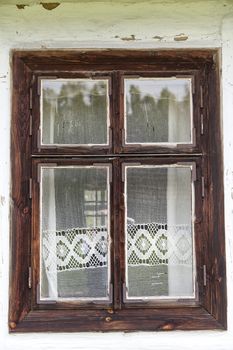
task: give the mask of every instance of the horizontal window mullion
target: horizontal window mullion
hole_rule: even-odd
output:
[[[178,153],[138,153],[130,153],[126,154],[118,153],[106,154],[102,155],[98,154],[83,155],[77,154],[68,154],[70,153],[64,154],[32,154],[31,157],[33,159],[41,159],[41,161],[45,161],[48,159],[54,159],[60,161],[74,161],[95,160],[110,161],[114,159],[132,159],[136,158],[141,159],[163,159],[182,159],[187,158],[191,159],[192,158],[194,159],[203,157],[203,153],[184,153],[186,152]]]

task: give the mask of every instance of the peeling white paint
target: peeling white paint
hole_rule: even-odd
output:
[[[175,42],[176,41],[184,41],[188,40],[188,35],[184,34],[186,33],[181,33],[177,35],[174,37]]]
[[[11,46],[15,47],[19,46],[30,47],[32,41],[37,46],[44,45],[49,47],[60,46],[77,46],[77,42],[83,46],[96,42],[97,45],[113,46],[117,44],[123,46],[120,38],[129,37],[133,35],[139,40],[143,41],[142,46],[148,43],[155,44],[153,37],[157,35],[163,38],[163,42],[169,45],[174,41],[174,37],[182,33],[188,35],[190,42],[198,44],[199,39],[213,42],[218,46],[221,40],[221,23],[223,16],[233,11],[233,2],[227,3],[226,7],[223,1],[202,1],[173,1],[169,4],[160,2],[142,1],[136,1],[132,3],[124,2],[101,2],[90,4],[82,2],[76,2],[72,4],[62,4],[52,11],[46,11],[39,5],[26,7],[22,10],[18,10],[16,6],[1,5],[1,13],[0,30],[3,34],[1,41],[7,43],[11,39]]]
[[[0,0],[0,96],[1,106],[0,129],[0,196],[1,200],[0,211],[0,254],[1,258],[0,295],[0,344],[1,350],[23,349],[40,350],[78,349],[93,350],[103,349],[150,350],[158,349],[165,350],[177,349],[182,350],[197,349],[202,350],[233,350],[233,201],[231,193],[233,186],[233,47],[233,0],[181,1],[170,0],[162,1],[113,1],[109,0],[97,1],[87,1],[81,0],[74,3],[67,1],[51,11],[44,10],[41,5],[32,5],[37,2],[32,0],[22,2],[31,5],[20,10],[14,5],[19,2],[13,0],[5,1]],[[228,331],[168,332],[164,333],[142,332],[126,334],[120,333],[42,334],[19,334],[9,335],[7,327],[8,301],[10,206],[10,129],[11,107],[11,84],[10,53],[13,48],[23,49],[70,48],[107,48],[174,48],[217,47],[222,48],[222,117],[224,156],[225,210],[227,253],[228,324]],[[175,42],[174,38],[181,35],[187,36],[187,40]],[[130,38],[133,40],[125,40],[121,38]]]

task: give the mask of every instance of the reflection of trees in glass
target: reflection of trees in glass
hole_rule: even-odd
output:
[[[189,90],[188,85],[185,90],[185,94],[181,100],[178,100],[174,94],[167,88],[163,88],[158,98],[156,98],[150,94],[143,95],[142,92],[138,86],[131,85],[129,91],[126,102],[127,118],[127,142],[167,142],[169,139],[168,131],[169,115],[172,109],[177,118],[182,118],[187,115],[187,111],[189,111]],[[177,119],[173,122],[182,124],[182,120]]]
[[[181,101],[177,101],[177,107],[179,115],[180,120],[179,121],[179,136],[182,142],[189,142],[191,138],[191,133],[190,114],[190,92],[188,86],[186,86],[185,89],[185,93],[183,98]]]
[[[73,144],[102,143],[106,143],[107,139],[106,130],[106,120],[107,102],[106,97],[107,93],[106,85],[101,82],[88,83],[82,82],[64,82],[61,86],[58,92],[50,88],[44,90],[43,106],[44,124],[44,139],[56,143]],[[49,136],[49,132],[51,119],[53,119],[52,127],[53,137]]]

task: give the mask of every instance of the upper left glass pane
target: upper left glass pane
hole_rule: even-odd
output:
[[[74,146],[109,145],[108,131],[109,125],[109,79],[42,79],[41,84],[41,145],[57,145],[66,146],[70,145]]]

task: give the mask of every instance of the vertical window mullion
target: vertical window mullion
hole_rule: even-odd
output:
[[[113,145],[113,154],[117,154],[121,152],[121,136],[122,120],[121,105],[120,107],[121,101],[120,78],[120,73],[116,71],[115,70],[112,74],[112,125]]]
[[[122,189],[121,178],[120,165],[120,161],[118,157],[113,160],[113,185],[112,208],[112,235],[113,239],[112,244],[112,257],[113,266],[112,264],[113,282],[113,306],[115,310],[120,310],[122,307],[122,293],[121,289],[122,279],[124,275],[124,271],[122,269],[122,238],[123,240],[122,223],[123,218],[122,209],[122,196],[123,194]]]

